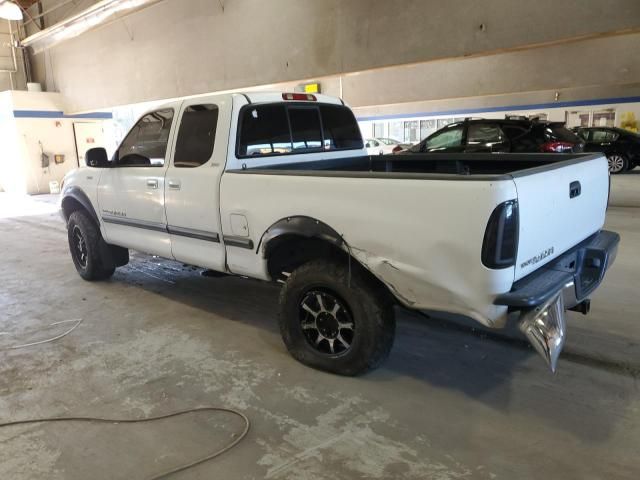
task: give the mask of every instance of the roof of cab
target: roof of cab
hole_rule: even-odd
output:
[[[187,96],[175,98],[168,102],[154,107],[151,111],[170,107],[178,101],[200,99],[211,99],[228,97],[242,97],[246,99],[251,103],[262,103],[287,102],[290,100],[283,100],[283,93],[298,93],[296,92],[274,91],[239,91],[237,92],[229,92],[209,94],[200,94],[191,96]],[[340,98],[327,95],[314,93],[310,95],[317,99],[308,103],[323,103],[341,105],[346,105]],[[300,100],[294,100],[299,102]]]
[[[238,92],[234,95],[241,95],[249,99],[250,103],[266,103],[288,101],[283,99],[283,93],[299,93],[301,92],[269,91],[252,91],[250,92]],[[344,103],[341,99],[327,95],[314,93],[309,95],[316,99],[315,102],[343,105]],[[305,101],[303,100],[294,100],[297,101]],[[311,103],[315,101],[310,101]]]

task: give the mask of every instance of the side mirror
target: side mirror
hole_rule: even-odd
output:
[[[109,168],[110,164],[107,154],[106,149],[100,147],[96,147],[88,150],[85,155],[85,161],[87,166],[97,168]]]

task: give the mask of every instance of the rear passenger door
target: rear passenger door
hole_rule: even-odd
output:
[[[166,174],[164,195],[167,224],[173,256],[177,261],[225,272],[225,253],[221,238],[220,215],[220,178],[225,165],[229,129],[222,127],[230,124],[231,107],[230,100],[217,97],[208,101],[202,98],[183,101],[178,118],[178,128],[170,164]]]
[[[486,123],[470,123],[467,130],[465,152],[471,153],[486,152],[508,152],[510,149],[509,141],[498,124]]]
[[[608,145],[607,140],[607,130],[599,129],[595,129],[583,130],[583,133],[579,136],[585,140],[585,145],[584,152],[603,152]]]

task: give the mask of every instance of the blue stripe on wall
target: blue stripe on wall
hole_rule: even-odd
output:
[[[560,108],[580,106],[587,106],[608,104],[629,103],[636,103],[640,102],[640,96],[632,97],[619,97],[591,100],[583,100],[535,104],[516,105],[500,107],[492,107],[476,108],[453,110],[426,112],[406,114],[399,114],[361,117],[357,117],[357,121],[382,120],[386,120],[400,118],[409,118],[434,116],[463,115],[480,113],[501,112],[507,112],[517,110],[534,110],[554,108]]]
[[[69,115],[64,114],[64,112],[60,111],[25,110],[14,110],[13,113],[14,118],[61,118],[84,119],[112,119],[113,117],[112,113],[108,112],[93,112],[81,114]]]

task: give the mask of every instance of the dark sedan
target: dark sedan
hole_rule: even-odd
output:
[[[618,174],[632,169],[640,164],[640,135],[620,128],[608,127],[593,127],[589,128],[575,128],[576,133],[586,142],[585,147],[585,151],[590,152],[602,152],[607,156],[609,164],[609,169],[612,174]]]

